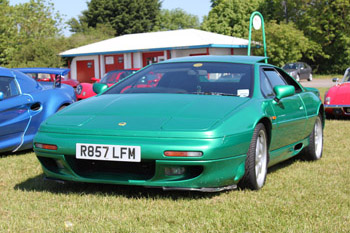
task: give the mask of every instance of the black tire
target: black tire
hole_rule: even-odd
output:
[[[240,181],[238,185],[240,188],[245,189],[247,188],[253,190],[258,190],[262,188],[266,181],[268,158],[268,138],[265,127],[261,122],[255,128],[251,142],[249,148],[245,164],[245,173],[243,177]]]
[[[66,106],[67,108],[67,105],[63,105],[61,106],[60,106],[58,110],[55,112],[58,112],[65,108]]]
[[[313,78],[312,73],[310,73],[307,80],[310,81],[312,81]]]
[[[300,154],[301,159],[311,161],[313,161],[321,159],[323,151],[323,127],[322,118],[319,114],[316,119],[314,127],[312,132],[309,137],[309,142],[310,142],[308,146],[304,148]]]

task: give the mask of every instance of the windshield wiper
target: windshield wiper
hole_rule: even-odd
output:
[[[194,92],[190,93],[187,94],[205,95],[213,95],[228,96],[239,96],[236,94],[225,93],[217,92]]]

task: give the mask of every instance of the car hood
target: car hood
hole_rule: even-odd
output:
[[[350,105],[350,83],[342,83],[342,84],[331,87],[327,94],[327,97],[331,97],[331,105]]]
[[[251,99],[247,98],[224,96],[195,95],[183,94],[131,94],[109,95],[105,94],[100,96],[87,99],[79,102],[63,110],[51,118],[42,125],[41,131],[59,132],[66,133],[81,133],[111,135],[140,135],[140,131],[148,132],[153,135],[163,132],[176,131],[180,132],[197,131],[208,131],[230,114],[245,103]]]

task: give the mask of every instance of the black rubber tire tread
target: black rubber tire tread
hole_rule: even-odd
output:
[[[246,189],[257,190],[261,188],[262,187],[259,188],[256,180],[255,165],[255,154],[257,141],[259,133],[262,129],[267,137],[267,133],[265,127],[263,123],[260,123],[255,127],[251,142],[250,143],[249,149],[247,153],[247,156],[245,164],[245,173],[244,175],[238,184],[238,187],[242,189]],[[269,158],[266,159],[266,160],[268,164]],[[265,177],[264,184],[266,180],[266,174]],[[268,152],[267,153],[267,157],[269,157]]]
[[[321,155],[319,158],[316,156],[315,139],[315,127],[314,127],[312,132],[309,137],[310,143],[308,146],[303,149],[300,153],[300,158],[303,160],[309,161],[313,161],[321,159],[322,157],[323,150],[321,151]],[[320,119],[320,120],[322,124],[322,117],[319,116],[321,115],[316,116]],[[323,142],[323,138],[322,136],[322,140]]]

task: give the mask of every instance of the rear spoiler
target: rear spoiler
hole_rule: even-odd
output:
[[[55,76],[53,84],[54,88],[58,88],[61,87],[62,76],[63,76],[69,73],[70,71],[70,69],[66,68],[15,68],[13,69],[21,72],[27,74],[31,73],[31,74],[35,73],[40,74],[38,73],[49,74],[54,74]]]

